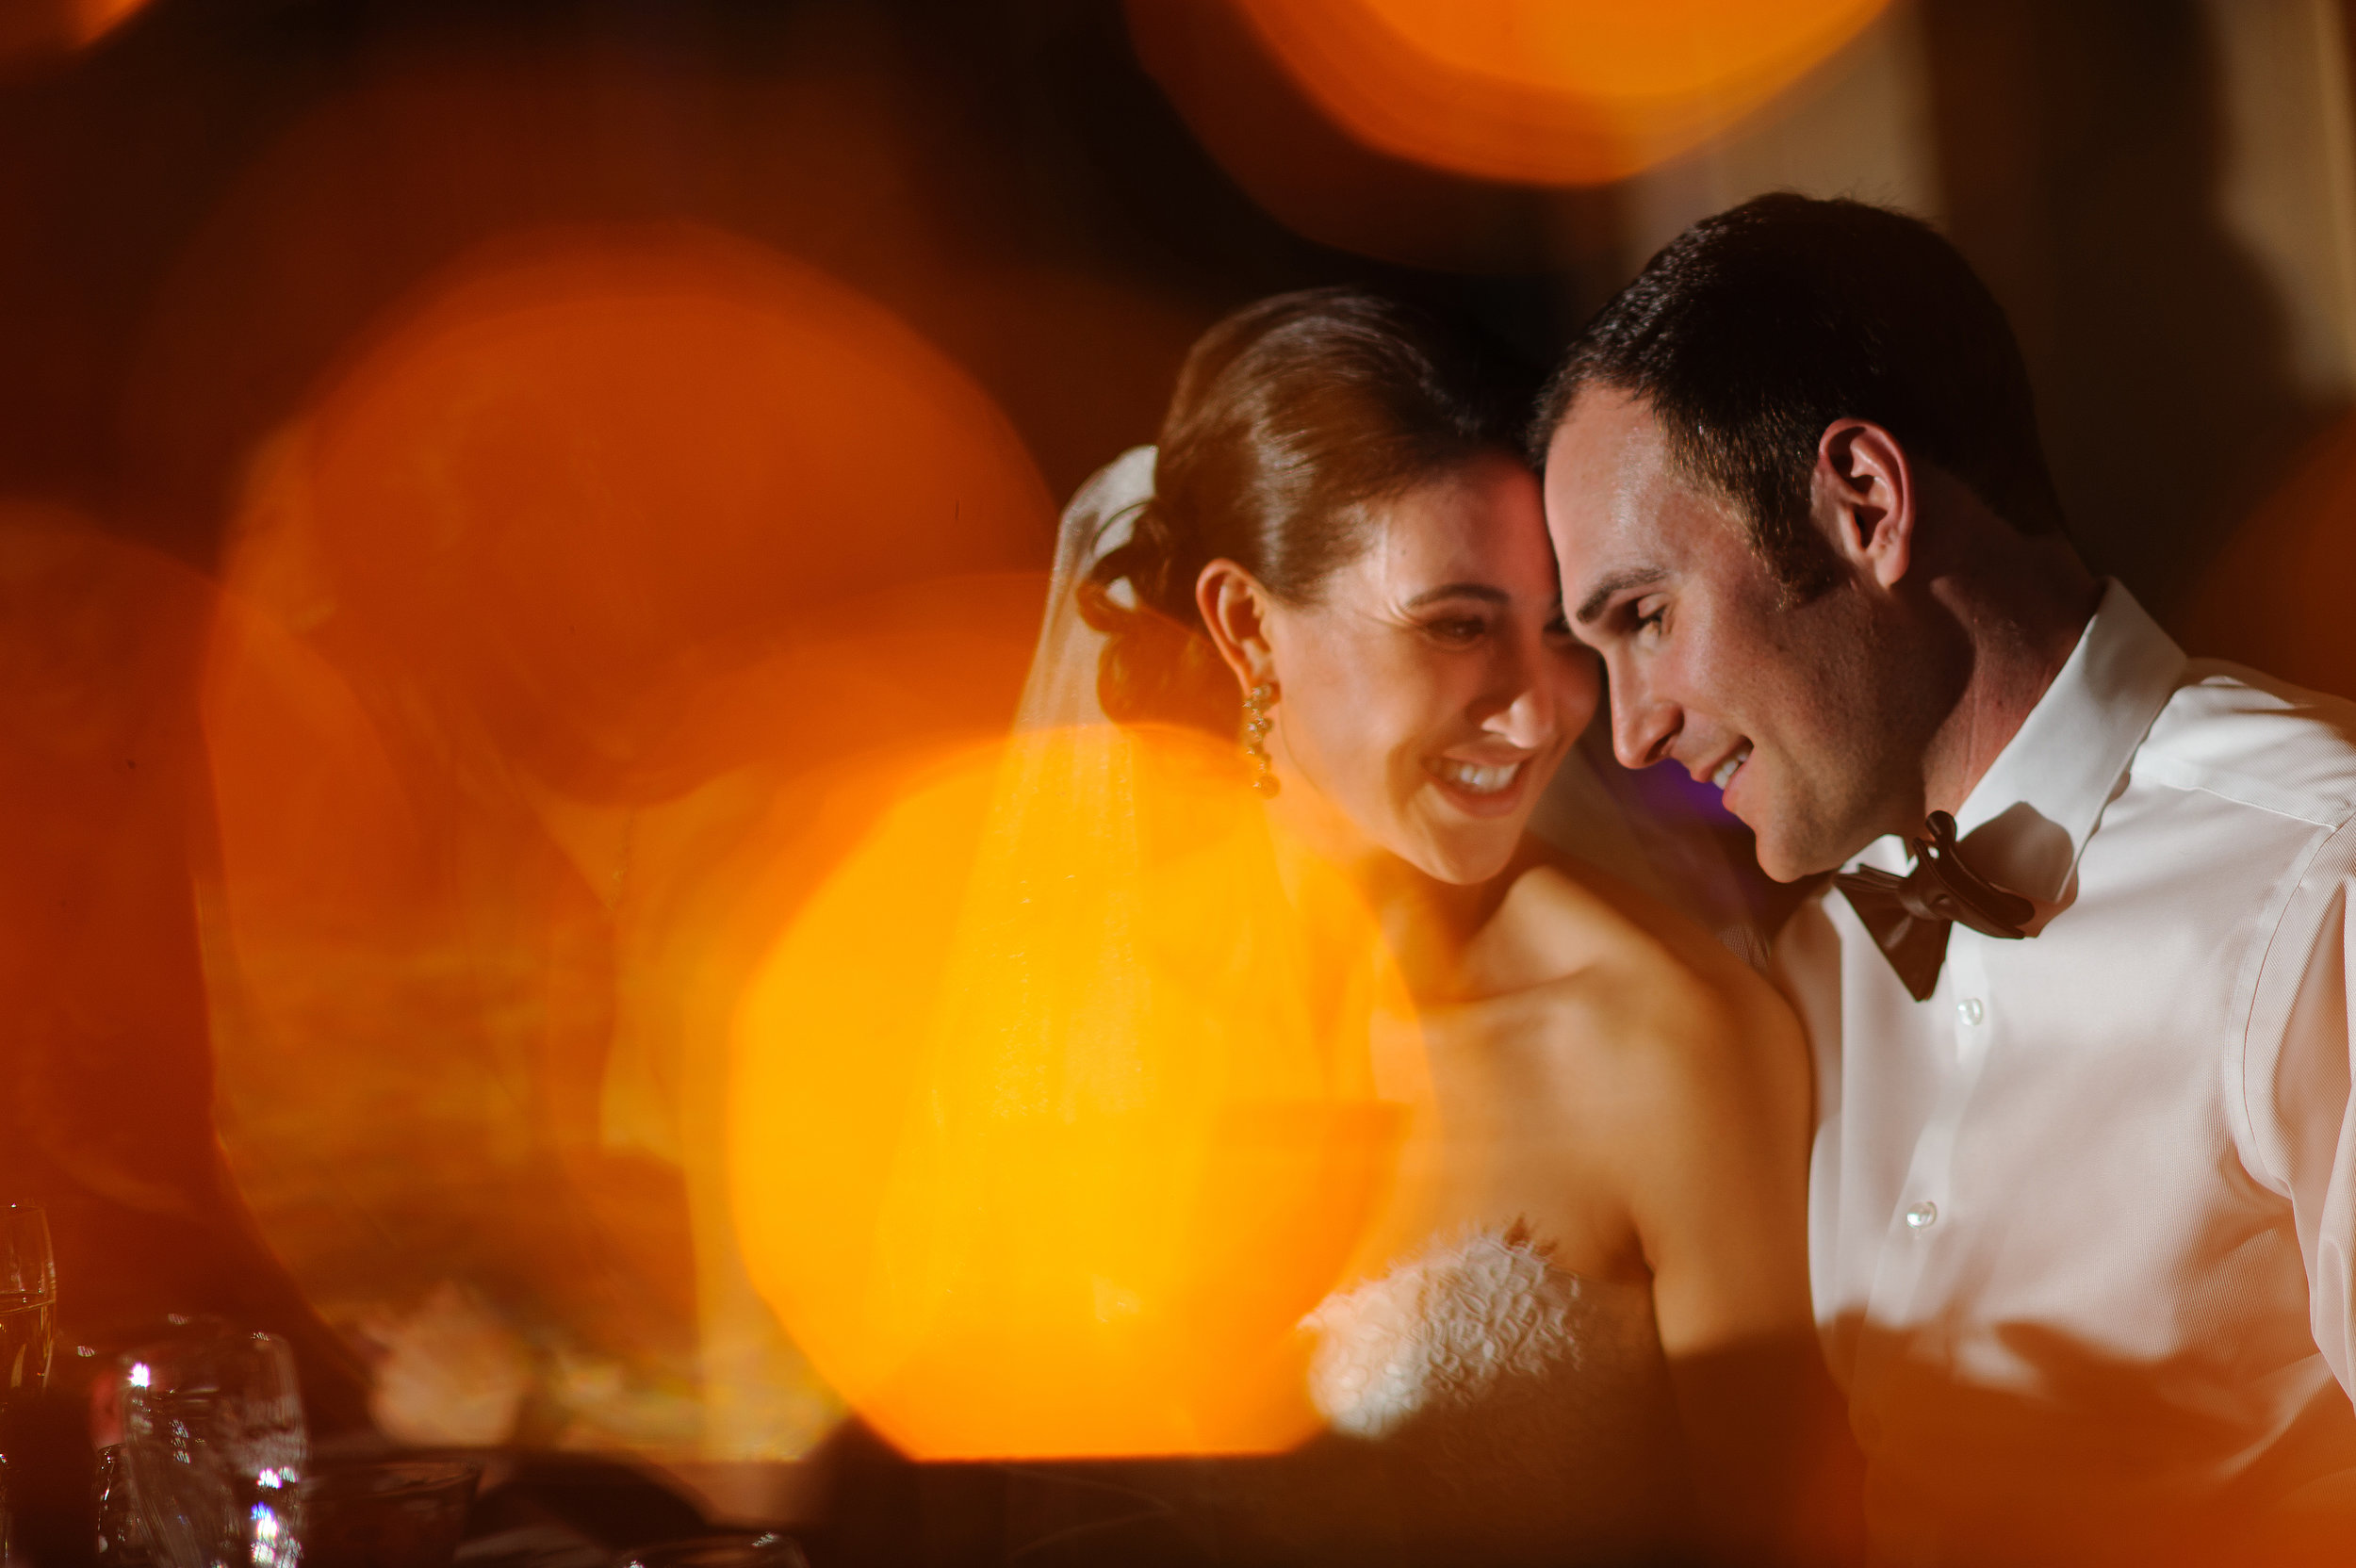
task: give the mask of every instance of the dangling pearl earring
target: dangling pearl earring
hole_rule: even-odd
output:
[[[1277,694],[1272,683],[1263,682],[1254,685],[1245,696],[1242,748],[1253,764],[1252,789],[1263,797],[1274,796],[1280,788],[1265,741],[1272,726],[1268,708]]]

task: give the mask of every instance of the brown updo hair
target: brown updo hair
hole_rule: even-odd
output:
[[[1436,323],[1399,302],[1348,288],[1323,288],[1279,295],[1242,308],[1211,328],[1188,352],[1160,433],[1153,498],[1137,513],[1130,538],[1100,560],[1076,595],[1082,617],[1107,638],[1098,666],[1100,706],[1117,723],[1174,722],[1232,733],[1241,711],[1235,681],[1211,644],[1195,601],[1196,579],[1212,559],[1234,560],[1286,604],[1313,604],[1327,579],[1371,543],[1371,507],[1493,451],[1518,458],[1516,420],[1484,378],[1474,353]],[[1129,604],[1113,596],[1126,582]]]

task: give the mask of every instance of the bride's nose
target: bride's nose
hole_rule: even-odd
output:
[[[1563,721],[1563,694],[1557,689],[1560,683],[1548,679],[1542,662],[1515,658],[1500,675],[1484,708],[1481,728],[1524,750],[1543,751],[1554,743]]]

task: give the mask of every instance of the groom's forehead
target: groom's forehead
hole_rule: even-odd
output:
[[[1583,389],[1565,413],[1548,448],[1545,488],[1547,518],[1565,577],[1580,600],[1606,575],[1616,583],[1645,568],[1664,575],[1690,555],[1714,552],[1743,531],[1725,502],[1692,479],[1676,459],[1663,427],[1644,400],[1614,386]]]
[[[1634,520],[1683,482],[1664,428],[1648,403],[1636,394],[1607,384],[1584,388],[1567,408],[1546,452],[1546,496],[1549,515],[1584,532]]]

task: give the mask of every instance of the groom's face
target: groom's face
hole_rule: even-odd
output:
[[[1750,543],[1733,504],[1688,480],[1675,466],[1660,423],[1642,401],[1607,386],[1583,390],[1549,447],[1545,501],[1573,631],[1602,653],[1608,673],[1615,755],[1630,769],[1671,761],[1721,789],[1726,807],[1754,830],[1761,869],[1785,881],[1841,865],[1903,815],[1920,784],[1919,758],[1909,779],[1902,725],[1891,723],[1895,667],[1888,627],[1877,625],[1867,596],[1845,582],[1796,604]]]

